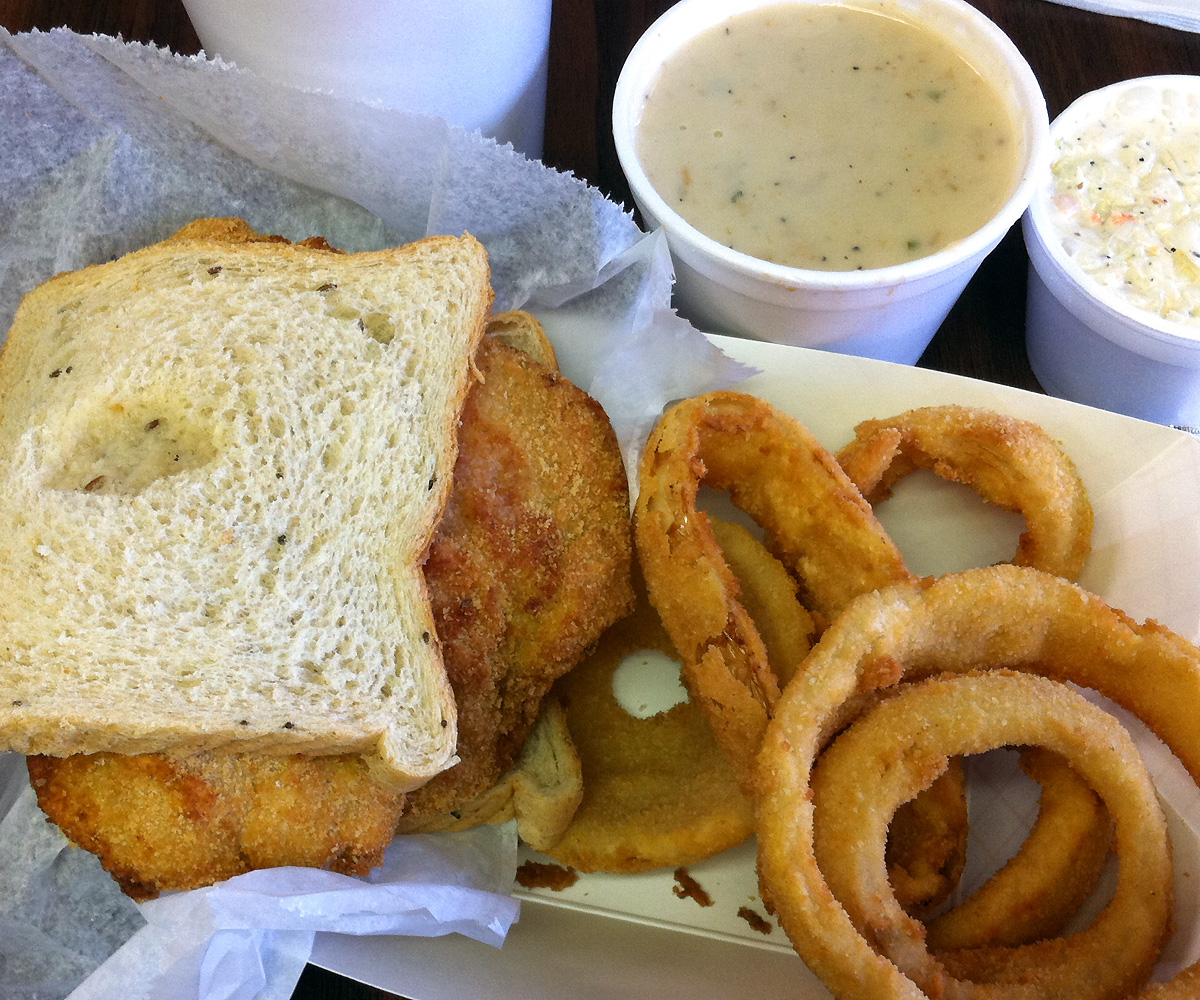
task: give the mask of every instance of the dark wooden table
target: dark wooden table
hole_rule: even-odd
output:
[[[554,0],[544,161],[593,183],[613,199],[631,205],[611,139],[609,112],[615,81],[628,50],[653,19],[672,4],[667,0]],[[1052,119],[1079,94],[1122,79],[1160,73],[1200,74],[1200,36],[1133,20],[1096,15],[1043,0],[969,0],[1008,33],[1031,64],[1042,85]],[[921,365],[1027,388],[1038,389],[1025,355],[1023,325],[1027,260],[1018,228],[1013,230],[982,266],[921,360]],[[152,41],[189,55],[200,48],[180,0],[0,0],[0,25],[14,31],[65,25],[79,31],[119,35],[128,40]],[[310,966],[294,994],[303,1000],[380,1000],[392,996]]]

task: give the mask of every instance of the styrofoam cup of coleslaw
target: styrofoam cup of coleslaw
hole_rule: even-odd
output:
[[[647,226],[664,230],[675,269],[675,305],[684,316],[706,331],[909,364],[915,364],[982,261],[1020,218],[1049,158],[1049,120],[1042,92],[1030,67],[1003,31],[965,0],[878,0],[868,9],[915,22],[943,37],[974,70],[994,85],[1018,122],[1019,153],[1017,174],[1002,206],[977,230],[925,257],[863,270],[821,270],[784,266],[733,249],[690,224],[652,184],[638,154],[638,130],[651,88],[664,64],[703,33],[749,11],[800,4],[824,5],[828,0],[681,0],[664,13],[635,44],[620,74],[614,98],[613,129],[617,152],[636,204]]]
[[[1043,388],[1052,395],[1163,424],[1200,426],[1200,77],[1172,75],[1131,79],[1083,95],[1057,117],[1050,128],[1056,150],[1049,173],[1036,192],[1022,223],[1030,259],[1026,339],[1030,363]]]

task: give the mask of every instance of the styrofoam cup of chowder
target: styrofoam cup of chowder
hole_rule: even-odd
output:
[[[700,329],[911,364],[916,362],[979,265],[1020,217],[1049,161],[1049,125],[1044,98],[1030,67],[1000,28],[961,0],[681,0],[660,17],[634,46],[620,74],[614,99],[613,130],[620,162],[646,226],[664,230],[676,269],[676,308]]]
[[[1200,427],[1200,77],[1172,75],[1130,79],[1081,96],[1057,117],[1051,129],[1055,149],[1051,164],[1034,195],[1023,223],[1030,260],[1026,333],[1027,350],[1035,375],[1049,394],[1160,423]]]

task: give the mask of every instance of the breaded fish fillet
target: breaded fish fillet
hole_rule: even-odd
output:
[[[458,701],[460,763],[408,798],[410,810],[443,811],[487,788],[509,767],[529,732],[550,686],[631,605],[631,544],[625,476],[611,427],[598,404],[552,369],[496,339],[486,337],[476,362],[483,380],[471,391],[463,414],[453,494],[425,569],[445,662]],[[161,891],[199,887],[257,868],[299,864],[363,875],[379,863],[405,807],[405,798],[373,778],[364,759],[354,756],[315,758],[253,754],[206,754],[188,757],[100,755],[28,759],[30,775],[40,806],[72,842],[96,854],[125,892],[136,899],[152,898]]]
[[[137,900],[153,898],[161,891],[207,885],[257,868],[283,866],[325,867],[344,873],[364,874],[380,863],[384,849],[392,839],[403,797],[372,777],[363,758],[352,755],[319,758],[290,755],[204,753],[175,759],[162,754],[121,755],[104,753],[57,758],[38,756],[28,758],[29,775],[40,806],[74,844],[94,853],[126,894]]]
[[[477,358],[485,389],[469,396],[460,430],[460,449],[452,495],[425,567],[446,666],[458,703],[460,763],[409,795],[405,814],[414,817],[446,812],[492,785],[512,763],[536,720],[547,691],[633,603],[627,481],[611,425],[599,405],[561,375],[513,348],[487,339]]]

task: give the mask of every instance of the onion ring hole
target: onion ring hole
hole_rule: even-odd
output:
[[[903,556],[906,566],[919,576],[932,576],[1004,562],[1012,559],[1026,522],[1021,512],[1004,510],[987,502],[970,487],[943,479],[930,470],[918,469],[895,484],[891,497],[872,505],[876,516]]]
[[[680,663],[656,649],[643,649],[628,655],[618,666],[612,676],[613,695],[620,707],[636,719],[645,719],[667,712],[676,705],[688,701],[688,694],[680,678]]]

